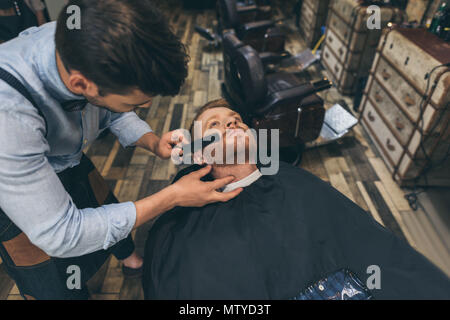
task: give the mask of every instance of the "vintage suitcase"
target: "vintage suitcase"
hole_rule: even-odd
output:
[[[409,22],[415,21],[422,24],[426,24],[427,22],[431,22],[432,18],[438,9],[440,4],[442,3],[442,0],[409,0],[408,4],[405,11]]]
[[[298,26],[303,37],[306,43],[310,48],[314,47],[320,38],[322,34],[321,27],[325,26],[327,17],[330,0],[304,0],[301,7],[300,17]]]
[[[324,48],[322,51],[322,63],[329,72],[330,77],[335,83],[338,89],[342,94],[351,95],[354,93],[357,81],[361,78],[367,76],[369,72],[383,28],[387,26],[389,22],[398,23],[403,20],[403,13],[399,9],[386,6],[380,8],[381,21],[380,22],[381,29],[369,29],[367,22],[372,13],[367,11],[368,7],[359,4],[358,0],[332,0],[330,4],[330,10],[327,21],[327,28]]]
[[[450,145],[449,112],[450,96],[450,45],[424,29],[397,28],[387,29],[380,42],[363,98],[361,116],[363,125],[375,144],[395,180],[402,186],[423,185],[450,186],[450,162],[449,157]]]

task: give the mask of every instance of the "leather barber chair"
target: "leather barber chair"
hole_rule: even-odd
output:
[[[233,60],[236,55],[238,49],[246,45],[239,39],[237,37],[234,31],[231,30],[223,34],[222,44],[223,46],[223,52],[224,60],[229,59]],[[274,72],[275,71],[272,67],[273,65],[277,65],[285,59],[291,57],[291,54],[286,51],[281,53],[273,52],[258,52],[258,54],[264,67],[266,73]]]
[[[255,21],[266,20],[270,20],[272,16],[272,9],[269,5],[265,5],[254,1],[241,1],[236,0],[232,1],[217,1],[217,8],[218,12],[236,12],[240,23],[246,23]]]
[[[232,56],[224,56],[225,82],[222,86],[223,95],[230,103],[244,118],[247,123],[251,123],[254,129],[280,129],[280,145],[281,151],[280,156],[282,160],[297,163],[301,157],[301,146],[318,138],[323,124],[325,113],[324,102],[316,93],[331,87],[331,82],[325,79],[314,83],[303,83],[293,74],[281,72],[266,75],[260,55],[251,46],[244,46],[237,49]],[[283,156],[283,150],[288,150],[287,156]],[[296,153],[292,159],[292,152]]]
[[[218,0],[219,31],[221,34],[230,29],[233,29],[240,40],[246,44],[251,46],[256,50],[260,52],[284,52],[285,42],[286,38],[284,34],[280,29],[276,27],[276,21],[268,20],[262,20],[256,21],[242,12],[242,7],[238,7],[236,0]],[[265,16],[260,14],[258,14],[252,18],[258,19]],[[259,8],[257,12],[262,12]]]

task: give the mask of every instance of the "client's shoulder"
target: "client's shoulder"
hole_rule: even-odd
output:
[[[317,183],[323,182],[322,180],[313,174],[306,170],[302,168],[294,166],[291,164],[284,162],[280,161],[279,169],[277,175],[277,176],[284,177],[288,177],[292,178],[287,180],[294,181],[301,178],[302,180],[307,179],[308,181],[319,182]]]

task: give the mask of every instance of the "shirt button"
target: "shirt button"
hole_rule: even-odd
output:
[[[319,285],[319,290],[322,291],[324,290],[324,286],[323,285]]]

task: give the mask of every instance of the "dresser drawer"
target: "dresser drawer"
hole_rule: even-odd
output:
[[[344,61],[344,59],[348,49],[347,48],[341,40],[336,36],[335,31],[329,29],[326,36],[325,43],[336,55],[342,64]]]
[[[308,36],[310,36],[313,32],[314,31],[313,26],[312,26],[304,20],[300,20],[300,27],[302,31],[303,35]]]
[[[335,85],[340,92],[345,95],[350,95],[354,93],[356,81],[357,74],[344,68],[344,67],[337,59],[331,49],[326,45],[323,50],[322,57],[322,62],[324,66],[328,71],[328,74]]]
[[[305,21],[304,22],[308,24],[312,27],[316,26],[315,25],[316,19],[316,15],[305,1],[302,7],[301,19]]]
[[[393,30],[385,35],[387,38],[382,54],[390,63],[419,90],[421,94],[425,93],[427,83],[426,76],[433,68],[443,63],[430,56],[427,52],[405,37],[398,30]],[[449,101],[450,75],[450,71],[442,77],[438,84],[432,97],[432,101],[436,107]],[[433,83],[437,76],[444,68],[433,73],[430,83]],[[429,37],[435,37],[431,33]]]
[[[380,152],[386,156],[391,163],[398,163],[403,152],[403,149],[401,145],[390,131],[376,111],[368,98],[365,103],[365,106],[363,114],[363,118],[365,123],[369,128],[369,134],[376,139],[378,144],[381,148]]]
[[[410,138],[413,131],[413,125],[403,112],[399,109],[386,92],[378,82],[377,80],[373,80],[371,88],[368,94],[371,100],[376,106],[378,110],[383,116],[390,125],[393,130],[403,146],[406,146]]]
[[[325,43],[335,54],[340,63],[344,65],[345,69],[352,71],[358,70],[367,75],[372,65],[373,60],[376,50],[375,48],[368,48],[363,52],[354,52],[352,51],[348,52],[348,49],[335,34],[332,30],[328,30],[326,38]]]
[[[376,78],[379,82],[383,83],[385,87],[404,111],[409,115],[410,119],[414,122],[418,121],[421,113],[420,104],[422,100],[422,96],[388,63],[385,57],[381,56],[379,60],[377,68],[375,72]],[[429,104],[423,117],[424,121],[423,127],[425,131],[429,128],[434,111],[434,110]]]
[[[326,14],[326,12],[329,6],[330,0],[304,0],[304,4],[307,4],[311,9],[314,13],[319,15]]]
[[[328,23],[328,29],[333,31],[335,35],[339,37],[342,43],[350,50],[356,52],[360,52],[364,51],[368,47],[374,47],[373,50],[375,50],[378,44],[381,34],[381,30],[369,30],[369,32],[360,32],[352,29],[348,24],[332,11],[331,10],[330,17]]]
[[[338,60],[335,55],[332,51],[328,46],[325,46],[323,50],[322,57],[326,65],[326,69],[332,74],[336,82],[340,78],[344,68],[340,62]]]
[[[359,6],[356,1],[348,0],[333,0],[331,4],[333,10],[343,18],[347,24],[351,25],[353,22]]]
[[[334,32],[340,38],[342,42],[348,45],[352,32],[351,27],[346,23],[338,16],[333,12],[330,12],[330,17],[328,23],[328,30],[330,30]],[[355,51],[361,51],[362,49],[362,43],[359,44],[361,45],[354,46],[353,49]]]

